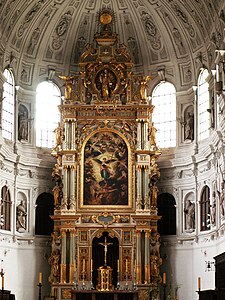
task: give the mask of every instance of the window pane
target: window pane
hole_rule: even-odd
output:
[[[5,69],[3,74],[6,78],[6,82],[3,85],[3,92],[2,113],[2,136],[10,140],[13,140],[14,136],[14,109],[15,89],[14,78],[12,72],[11,72],[7,69]]]
[[[166,82],[161,82],[154,90],[152,96],[152,103],[155,107],[153,114],[153,118],[154,126],[157,130],[156,135],[157,143],[160,148],[171,147],[176,146],[176,96],[175,94],[176,92],[173,84]]]
[[[60,119],[60,114],[57,106],[61,104],[61,96],[59,88],[55,84],[48,82],[43,82],[38,85],[37,89],[36,100],[36,145],[42,147],[52,148],[54,145],[54,130],[57,126]]]
[[[206,81],[206,79],[208,75],[208,70],[204,68],[199,75],[198,82],[198,130],[199,140],[203,140],[209,136],[210,120],[210,115],[207,110],[208,108],[209,110],[209,85]]]

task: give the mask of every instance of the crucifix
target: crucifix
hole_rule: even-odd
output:
[[[105,240],[104,243],[98,243],[103,246],[104,246],[104,265],[107,266],[107,250],[108,246],[114,244],[112,243],[107,243],[107,239],[105,236]]]

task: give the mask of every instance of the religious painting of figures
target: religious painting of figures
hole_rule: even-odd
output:
[[[84,149],[84,205],[128,205],[128,149],[124,140],[117,134],[113,132],[104,132],[96,132],[87,142]]]

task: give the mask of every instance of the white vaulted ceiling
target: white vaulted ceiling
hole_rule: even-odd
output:
[[[101,9],[108,8],[114,10],[115,20],[112,30],[118,33],[120,42],[126,44],[132,56],[136,71],[145,73],[158,74],[158,70],[165,69],[165,75],[175,82],[181,90],[187,88],[196,83],[196,73],[201,66],[212,68],[216,56],[215,49],[223,49],[224,13],[225,5],[223,0],[134,0],[41,0],[37,1],[31,0],[0,0],[0,65],[2,69],[9,65],[13,67],[18,79],[17,84],[29,89],[39,77],[48,75],[51,70],[61,73],[69,74],[71,72],[76,71],[80,56],[86,43],[92,43],[95,32],[99,30],[96,16]]]

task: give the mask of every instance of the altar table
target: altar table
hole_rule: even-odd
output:
[[[72,300],[138,300],[138,291],[121,290],[107,291],[87,290],[72,290],[71,292],[72,296]]]

